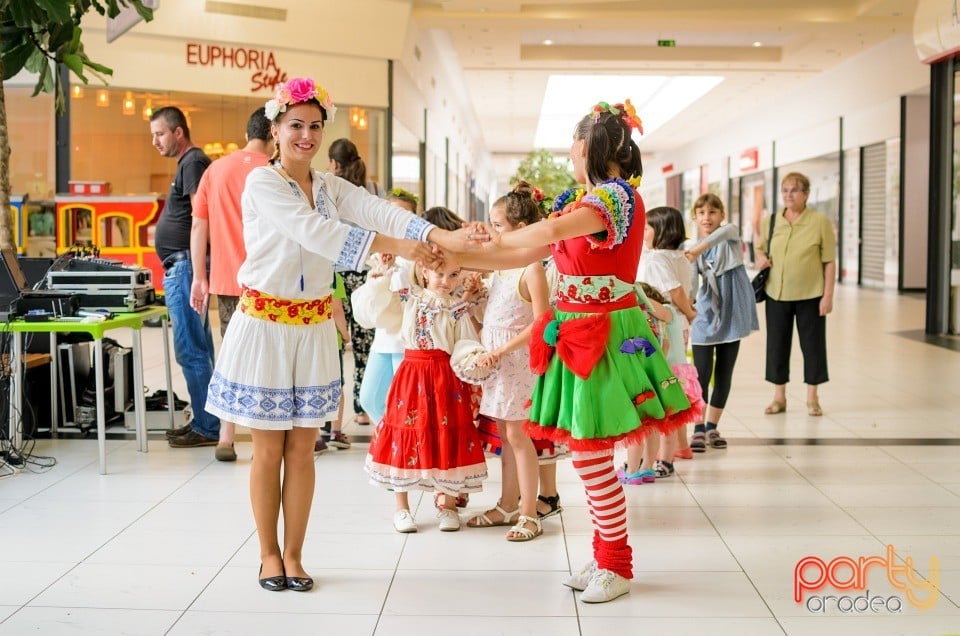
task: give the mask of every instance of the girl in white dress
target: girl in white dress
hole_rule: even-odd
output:
[[[525,346],[529,340],[534,317],[549,309],[549,288],[543,266],[538,260],[522,268],[493,272],[489,295],[483,317],[482,343],[489,352],[486,361],[497,366],[495,374],[483,384],[480,414],[496,421],[502,446],[501,459],[503,465],[501,496],[495,507],[471,519],[467,524],[472,527],[513,526],[506,535],[508,541],[529,541],[543,533],[537,509],[538,475],[538,455],[533,442],[522,428],[527,420],[528,405],[536,378],[530,369],[528,353]],[[490,211],[490,223],[497,232],[507,232],[540,221],[544,217],[540,205],[543,194],[521,180],[512,191],[495,202]]]

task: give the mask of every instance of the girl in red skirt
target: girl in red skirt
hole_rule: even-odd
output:
[[[456,344],[474,343],[479,350],[478,336],[468,313],[469,305],[450,296],[460,283],[460,267],[446,265],[435,270],[420,269],[426,288],[415,285],[399,292],[404,307],[401,336],[406,351],[389,390],[385,416],[377,425],[365,463],[372,484],[394,491],[396,500],[394,527],[399,532],[417,532],[417,527],[409,510],[408,491],[418,489],[443,493],[443,504],[438,514],[440,531],[460,530],[460,519],[456,509],[457,494],[480,491],[487,474],[484,456],[473,420],[470,386],[454,374],[450,359]]]

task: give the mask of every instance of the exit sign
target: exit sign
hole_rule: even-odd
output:
[[[675,40],[669,39],[660,39],[657,43],[657,47],[675,47],[676,45]]]

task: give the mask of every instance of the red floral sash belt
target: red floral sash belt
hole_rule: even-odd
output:
[[[625,282],[612,275],[598,275],[582,276],[568,275],[560,273],[558,279],[556,298],[558,308],[565,311],[580,312],[609,312],[638,305],[633,284]]]
[[[276,323],[302,326],[319,324],[331,318],[332,314],[332,297],[328,296],[321,299],[290,300],[274,297],[259,291],[244,287],[238,304],[241,311],[249,316]]]

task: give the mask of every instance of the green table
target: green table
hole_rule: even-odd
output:
[[[12,334],[11,379],[9,423],[10,440],[14,448],[19,448],[21,441],[19,415],[22,411],[23,389],[23,352],[22,333],[50,333],[51,351],[51,394],[53,418],[51,429],[53,437],[57,435],[57,364],[56,335],[63,333],[85,333],[94,337],[94,353],[97,402],[96,408],[100,474],[106,474],[105,441],[105,423],[103,359],[103,338],[105,333],[111,330],[129,328],[133,334],[134,400],[137,445],[140,452],[148,452],[143,374],[141,330],[146,320],[159,318],[163,329],[164,359],[168,396],[173,396],[169,351],[169,339],[167,331],[167,311],[165,307],[152,307],[136,312],[115,314],[114,318],[98,322],[86,322],[68,319],[39,322],[29,322],[21,319],[7,323],[0,328]],[[169,399],[170,428],[174,427],[173,399]]]

